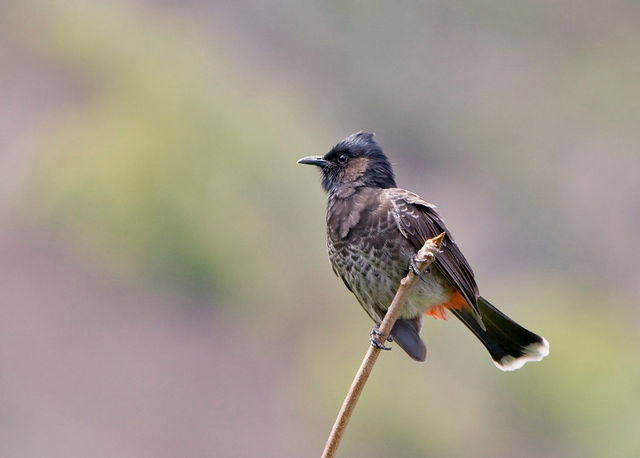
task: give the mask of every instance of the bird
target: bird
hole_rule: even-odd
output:
[[[413,192],[397,187],[392,166],[371,132],[361,131],[344,138],[324,155],[304,157],[296,162],[320,168],[322,188],[328,194],[326,212],[328,256],[333,270],[375,323],[370,340],[372,345],[387,349],[375,336],[380,334],[377,330],[401,282],[415,263],[416,253],[428,239],[445,232],[440,254],[427,271],[421,274],[387,340],[395,342],[415,361],[426,361],[427,348],[420,336],[424,315],[446,320],[449,312],[458,318],[480,341],[488,351],[496,367],[506,372],[521,368],[527,361],[539,361],[549,354],[549,343],[541,336],[522,327],[481,296],[472,269],[434,206]]]

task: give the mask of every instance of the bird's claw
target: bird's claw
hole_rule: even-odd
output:
[[[384,337],[384,334],[382,333],[374,326],[371,332],[370,337],[370,342],[373,347],[383,350],[387,350],[387,351],[391,350],[391,348],[384,345],[379,342],[378,337]],[[386,340],[390,342],[393,341],[392,337],[388,336]]]
[[[380,332],[377,326],[372,327],[371,336],[375,336],[382,337],[385,335],[381,332]],[[389,342],[393,342],[393,337],[390,335],[385,339]]]
[[[412,258],[410,264],[410,268],[413,273],[424,282],[427,283],[427,280],[425,279],[420,271],[417,266],[416,261],[424,262],[426,260],[419,260],[415,258]],[[429,273],[430,272],[430,268],[427,268],[424,272]]]
[[[391,350],[391,347],[388,347],[380,343],[376,337],[372,336],[369,338],[371,345],[376,348],[383,350],[387,350],[387,351]]]

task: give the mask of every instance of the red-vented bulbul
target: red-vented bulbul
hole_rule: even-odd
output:
[[[488,350],[498,369],[510,371],[520,368],[528,361],[539,361],[549,353],[549,345],[544,338],[531,332],[517,324],[480,296],[472,270],[434,206],[412,192],[396,187],[392,167],[371,133],[359,132],[342,140],[323,156],[312,156],[301,159],[297,163],[319,166],[322,173],[322,186],[329,196],[326,215],[328,253],[333,270],[343,281],[375,323],[379,325],[396,292],[401,280],[408,272],[416,254],[426,240],[446,231],[442,251],[415,287],[391,333],[390,339],[397,342],[413,359],[423,362],[426,358],[426,348],[419,335],[425,313],[439,319],[446,319],[447,309],[463,322],[480,340]]]

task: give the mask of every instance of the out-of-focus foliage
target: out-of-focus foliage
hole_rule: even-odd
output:
[[[44,34],[37,38],[37,51],[60,62],[75,78],[88,99],[54,123],[46,147],[49,153],[40,168],[34,202],[82,243],[95,243],[140,268],[161,273],[194,292],[216,292],[221,296],[236,295],[235,300],[274,303],[283,299],[287,283],[297,276],[283,252],[300,252],[308,238],[296,237],[304,202],[290,198],[294,195],[311,195],[311,188],[304,189],[304,176],[296,174],[291,181],[283,180],[284,170],[294,171],[295,161],[290,148],[308,144],[318,134],[297,119],[303,108],[275,83],[264,83],[257,74],[238,81],[241,63],[236,62],[202,33],[191,30],[189,24],[167,12],[151,16],[156,20],[142,24],[126,10],[94,4],[47,8],[46,21],[37,21]],[[238,289],[246,276],[252,287]],[[284,220],[293,226],[286,230]],[[320,227],[313,234],[321,237]]]
[[[330,270],[324,252],[324,200],[315,171],[294,164],[300,156],[326,151],[335,141],[359,129],[373,130],[396,166],[398,183],[437,203],[475,269],[484,296],[551,342],[551,356],[510,375],[495,370],[482,346],[457,322],[425,321],[428,363],[416,364],[396,349],[379,360],[340,449],[344,456],[550,456],[631,457],[640,454],[638,427],[640,372],[637,284],[640,279],[640,156],[638,150],[640,51],[640,7],[629,1],[586,6],[580,2],[431,2],[411,4],[380,2],[240,2],[8,2],[0,6],[0,49],[9,64],[0,67],[0,140],[3,146],[0,215],[8,235],[0,237],[0,250],[19,254],[21,243],[41,247],[6,265],[24,266],[26,286],[46,276],[38,258],[62,265],[51,300],[21,299],[9,274],[1,301],[9,332],[0,347],[24,349],[16,355],[0,351],[8,413],[21,418],[11,437],[30,437],[34,444],[25,449],[0,433],[1,456],[122,456],[170,456],[207,451],[220,456],[317,456],[365,348],[371,324]],[[89,351],[88,356],[45,356],[61,342]],[[50,362],[46,373],[15,370],[40,357]],[[69,372],[89,394],[70,402]],[[214,313],[191,321],[195,309]],[[95,289],[92,274],[106,285]],[[102,358],[96,370],[92,349]]]

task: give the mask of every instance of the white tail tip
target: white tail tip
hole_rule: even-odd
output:
[[[509,355],[505,356],[499,361],[493,361],[497,368],[503,371],[513,371],[519,369],[530,361],[540,361],[549,354],[549,343],[542,337],[542,342],[535,342],[524,348],[522,356],[516,357]]]

